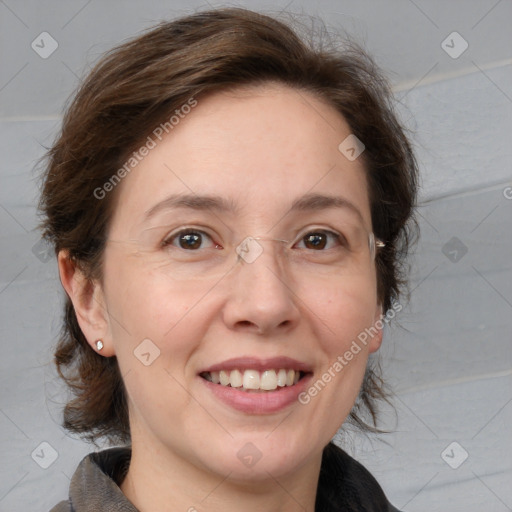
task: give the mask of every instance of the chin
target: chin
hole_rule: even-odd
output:
[[[207,461],[208,466],[214,471],[224,475],[229,474],[229,479],[233,481],[246,482],[265,481],[269,479],[282,477],[297,470],[311,454],[303,452],[300,446],[304,444],[299,442],[297,448],[288,439],[286,443],[276,437],[272,442],[265,438],[269,433],[262,433],[259,438],[256,434],[251,436],[252,441],[245,436],[243,440],[233,440],[228,449],[220,453],[212,469],[211,461]]]

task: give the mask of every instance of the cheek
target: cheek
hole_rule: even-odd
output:
[[[208,293],[210,286],[199,280],[192,282],[180,279],[175,280],[167,273],[158,268],[148,266],[136,258],[128,258],[110,267],[109,282],[108,307],[111,318],[112,335],[117,357],[124,373],[132,370],[139,371],[140,361],[134,356],[149,352],[142,343],[146,343],[153,359],[153,353],[159,356],[150,367],[161,367],[175,375],[180,382],[191,377],[188,364],[194,353],[198,350],[210,327],[215,321],[218,310],[218,302],[213,294]],[[153,380],[153,372],[143,378]],[[157,349],[145,340],[150,339]]]
[[[311,311],[309,317],[314,328],[318,354],[320,354],[320,367],[315,381],[310,389],[312,400],[317,403],[313,406],[319,408],[317,415],[330,424],[334,432],[348,415],[359,393],[368,360],[369,348],[367,330],[373,326],[377,302],[375,279],[370,273],[367,275],[341,279],[336,283],[330,283],[316,289],[314,293],[310,293],[307,309]],[[321,408],[324,412],[320,413]]]
[[[109,310],[115,318],[113,324],[119,324],[122,319],[128,332],[135,336],[154,336],[161,340],[163,335],[173,329],[187,315],[194,305],[198,303],[201,296],[199,288],[181,280],[174,280],[169,272],[163,272],[156,266],[151,267],[136,257],[130,257],[112,264],[105,274],[109,276],[108,296]]]
[[[367,341],[361,341],[366,334],[366,330],[373,326],[377,304],[375,280],[370,273],[369,275],[341,279],[336,283],[326,284],[311,294],[306,307],[311,311],[309,317],[316,330],[315,334],[321,359],[320,367],[315,380],[306,392],[305,401],[309,401],[318,422],[318,430],[331,429],[333,435],[349,414],[357,398],[364,376],[368,358],[369,348]]]
[[[140,413],[140,417],[150,420],[155,413],[157,417],[165,410],[183,410],[191,397],[183,391],[182,383],[188,379],[187,363],[203,337],[207,322],[203,304],[197,291],[181,282],[176,282],[161,272],[145,267],[136,260],[129,260],[111,267],[108,301],[113,341],[120,367],[130,400],[130,406]],[[202,314],[203,322],[198,321],[198,312]]]
[[[312,316],[317,318],[316,323],[326,335],[320,337],[334,349],[341,350],[346,343],[356,338],[360,333],[373,324],[377,307],[376,280],[374,274],[370,272],[364,275],[340,278],[313,288],[303,289],[299,296],[304,297],[308,309],[312,312]]]

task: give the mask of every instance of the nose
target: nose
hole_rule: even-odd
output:
[[[281,333],[293,329],[297,324],[300,318],[298,299],[294,292],[295,287],[293,281],[282,264],[283,260],[277,256],[281,249],[277,240],[260,240],[250,239],[248,243],[240,248],[238,263],[232,271],[228,299],[225,305],[223,315],[225,324],[231,329],[262,334]]]

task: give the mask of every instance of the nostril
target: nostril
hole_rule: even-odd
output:
[[[248,327],[254,325],[252,322],[245,320],[246,321],[241,321],[237,322],[237,325],[244,327]]]

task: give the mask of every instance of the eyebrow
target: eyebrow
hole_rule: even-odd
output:
[[[175,194],[168,197],[155,205],[145,212],[145,221],[163,210],[184,208],[201,211],[202,210],[212,210],[220,212],[237,212],[238,208],[234,202],[228,200],[223,197],[214,195],[180,194]]]
[[[155,205],[145,212],[144,220],[148,220],[159,212],[165,210],[184,208],[201,211],[208,210],[212,210],[221,213],[237,213],[239,209],[236,203],[223,197],[215,195],[179,194],[175,194],[168,197]],[[300,211],[318,211],[335,208],[347,209],[353,213],[362,220],[364,220],[361,212],[352,202],[343,197],[309,193],[295,200],[290,208],[289,212]]]
[[[334,196],[310,193],[303,196],[293,202],[290,211],[318,211],[333,208],[347,209],[358,216],[362,222],[364,221],[362,213],[352,202],[345,198],[340,196]]]

